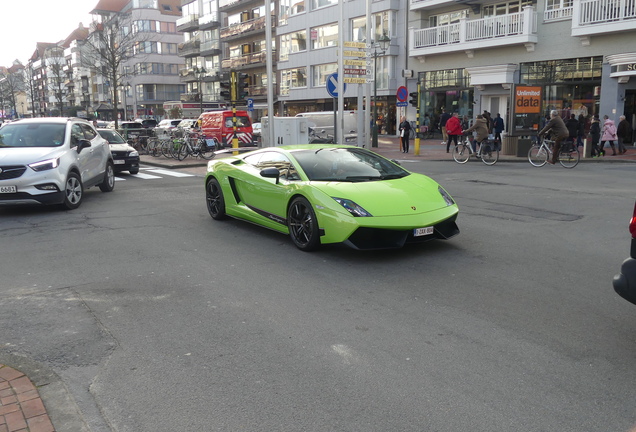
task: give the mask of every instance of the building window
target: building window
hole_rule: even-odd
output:
[[[338,4],[338,0],[312,0],[311,5],[312,5],[311,9],[317,9],[323,7],[334,5]]]
[[[279,12],[278,16],[280,25],[284,25],[287,24],[287,19],[292,16],[300,14],[305,12],[305,0],[299,0],[301,1],[293,0],[280,0],[279,5]]]
[[[395,25],[390,23],[395,21],[395,14],[390,11],[380,12],[372,15],[372,29],[371,36],[372,40],[377,40],[384,34],[388,36],[392,36]],[[362,16],[351,20],[352,36],[352,40],[357,41],[366,41],[366,17]]]
[[[502,15],[517,13],[521,11],[525,6],[531,6],[535,3],[534,0],[516,0],[514,1],[506,2],[493,5],[483,6],[483,17],[497,16]]]
[[[544,21],[554,21],[571,18],[572,14],[573,6],[573,0],[547,0],[544,15]]]
[[[298,68],[283,70],[281,72],[281,95],[289,95],[290,89],[306,88],[307,84],[306,67],[302,67]]]
[[[312,87],[321,87],[326,86],[326,81],[329,75],[337,72],[338,68],[337,63],[331,63],[329,64],[325,64],[312,66]]]
[[[287,60],[289,54],[290,54],[307,50],[306,31],[301,31],[299,32],[289,33],[280,36],[280,47],[279,60]]]
[[[317,27],[311,28],[311,49],[318,49],[328,47],[337,46],[338,38],[338,24],[325,25],[327,26]]]

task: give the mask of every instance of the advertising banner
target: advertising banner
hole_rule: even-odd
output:
[[[534,134],[539,130],[542,113],[543,88],[540,86],[515,85],[513,97],[513,112],[512,114],[513,128],[511,128],[511,134],[516,136]]]

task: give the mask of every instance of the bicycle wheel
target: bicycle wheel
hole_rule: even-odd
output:
[[[172,144],[173,144],[171,140],[163,140],[161,144],[161,153],[164,157],[168,158],[172,158],[171,152]]]
[[[460,145],[456,145],[453,151],[453,159],[458,163],[463,164],[467,162],[469,160],[470,156],[470,151],[467,145],[465,144],[458,144]]]
[[[148,153],[148,154],[154,157],[160,156],[159,155],[160,151],[158,145],[159,147],[159,141],[155,138],[150,138],[147,145]]]
[[[531,165],[537,167],[541,167],[546,164],[549,156],[547,151],[545,147],[534,144],[530,149],[528,153],[528,159]]]
[[[206,140],[202,138],[202,139],[199,140],[199,152],[201,156],[201,157],[207,160],[214,158],[215,154],[214,152],[215,150],[214,146],[209,146]]]
[[[484,143],[481,148],[481,159],[484,164],[489,165],[494,165],[498,161],[499,155],[499,151],[496,146],[489,143]]]
[[[185,146],[185,142],[181,139],[177,139],[172,141],[170,148],[170,154],[172,158],[177,159],[181,148]]]
[[[176,155],[176,159],[180,161],[184,160],[191,152],[188,144],[184,142],[185,143],[182,143]]]
[[[580,159],[580,154],[577,147],[566,145],[560,149],[558,157],[559,162],[563,167],[568,168],[574,168],[579,163]]]

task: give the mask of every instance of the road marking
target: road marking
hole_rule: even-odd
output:
[[[156,168],[158,169],[150,169],[149,171],[153,173],[171,176],[176,177],[192,177],[196,175],[175,171],[160,169]]]
[[[143,173],[139,173],[137,174],[131,174],[130,176],[135,178],[146,179],[160,179],[163,177],[147,174]]]

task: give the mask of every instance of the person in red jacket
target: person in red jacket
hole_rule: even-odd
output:
[[[462,130],[461,123],[459,119],[459,114],[456,112],[454,112],[451,118],[447,121],[446,125],[446,129],[448,136],[446,152],[449,153],[450,146],[452,141],[454,141],[456,146],[458,145],[458,136],[462,135]]]

